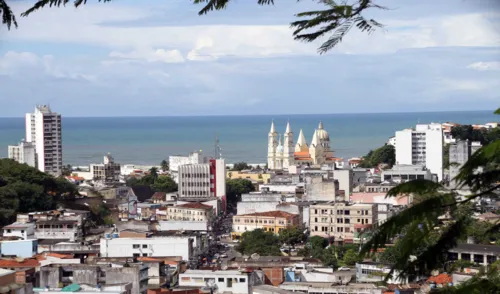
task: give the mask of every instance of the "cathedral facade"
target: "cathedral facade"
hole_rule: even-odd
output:
[[[287,169],[293,165],[315,165],[332,164],[336,160],[330,148],[330,139],[327,131],[323,129],[323,124],[321,121],[313,135],[310,145],[308,145],[301,128],[296,145],[294,142],[294,136],[289,122],[287,123],[285,132],[282,136],[276,132],[274,121],[273,120],[268,137],[268,169],[275,170]]]

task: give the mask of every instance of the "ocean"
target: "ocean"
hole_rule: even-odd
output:
[[[271,122],[274,119],[278,133],[284,133],[286,122],[290,121],[295,141],[301,128],[309,144],[314,130],[318,125],[319,121],[323,121],[324,127],[329,133],[332,148],[336,156],[347,158],[364,155],[371,149],[381,146],[398,130],[411,127],[418,123],[445,122],[454,122],[464,124],[475,124],[499,121],[500,117],[493,115],[493,111],[472,111],[468,112],[391,113],[365,114],[275,115],[224,116],[134,117],[97,117],[89,118],[63,117],[63,164],[86,165],[90,163],[101,163],[104,155],[110,152],[117,162],[124,164],[157,165],[170,155],[186,155],[190,152],[200,150],[207,156],[214,156],[215,136],[218,136],[223,156],[228,164],[243,161],[251,163],[267,163],[267,138]],[[24,118],[0,118],[0,157],[7,157],[7,146],[18,142],[25,137]]]

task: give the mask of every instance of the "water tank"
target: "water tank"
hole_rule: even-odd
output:
[[[110,237],[111,239],[111,234],[107,233],[105,234],[105,238],[109,239]]]
[[[119,238],[119,234],[117,233],[113,233],[112,236],[114,238]]]

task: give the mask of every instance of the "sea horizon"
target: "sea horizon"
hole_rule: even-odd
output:
[[[301,128],[309,144],[313,133],[321,120],[329,133],[332,147],[337,157],[349,158],[365,155],[368,151],[382,146],[398,130],[413,127],[418,123],[433,123],[453,122],[463,124],[479,124],[500,120],[498,116],[493,114],[493,110],[483,111],[406,112],[390,113],[359,113],[313,114],[246,115],[169,116],[85,117],[62,117],[63,163],[82,166],[92,163],[101,163],[105,154],[111,153],[117,162],[124,164],[151,165],[159,165],[161,161],[171,155],[186,155],[190,152],[202,150],[207,157],[214,156],[215,137],[218,136],[222,150],[222,156],[229,163],[244,161],[250,163],[267,163],[267,141],[270,124],[274,120],[278,133],[284,132],[287,121],[290,121],[295,141]],[[0,157],[7,157],[7,146],[16,144],[25,137],[24,117],[0,118]]]

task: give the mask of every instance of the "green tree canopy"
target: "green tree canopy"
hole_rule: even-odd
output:
[[[231,170],[235,171],[239,171],[251,169],[251,165],[250,167],[246,162],[236,162],[238,163],[234,163],[233,168]]]
[[[161,163],[161,168],[164,172],[169,170],[169,162],[166,160],[162,160]]]
[[[312,11],[303,12],[297,14],[298,20],[291,23],[291,26],[295,29],[292,36],[299,41],[310,42],[320,39],[327,38],[318,49],[319,54],[325,53],[338,45],[351,29],[356,29],[362,32],[371,33],[377,28],[384,26],[371,18],[367,18],[363,15],[367,10],[374,9],[387,9],[384,7],[376,4],[374,0],[353,0],[350,5],[344,1],[324,0],[314,1],[323,6],[325,8]],[[224,10],[232,0],[193,0],[193,3],[203,5],[198,14],[203,15],[214,10]],[[2,23],[6,25],[9,29],[13,26],[17,27],[17,22],[15,14],[7,4],[8,0],[0,0],[0,14],[2,14]],[[21,16],[27,16],[36,11],[45,7],[58,7],[62,5],[66,5],[71,0],[38,0],[32,7],[22,13]],[[253,0],[260,5],[269,5],[274,4],[274,0]],[[87,3],[87,0],[74,0],[73,3],[76,8]],[[109,2],[112,0],[97,0],[100,2]]]
[[[227,206],[232,209],[236,207],[237,202],[241,200],[241,195],[247,193],[255,191],[255,188],[251,181],[244,179],[228,179],[226,182],[226,188]]]
[[[500,139],[500,128],[484,129],[485,128],[478,129],[474,129],[472,125],[459,125],[451,128],[451,134],[453,138],[462,141],[468,140],[472,142],[473,141],[477,141],[484,145],[488,144],[496,140]]]
[[[177,183],[169,176],[167,175],[160,175],[152,185],[152,189],[156,192],[168,192],[166,193],[177,191],[178,187]]]
[[[387,144],[373,151],[371,149],[365,157],[364,155],[362,162],[360,163],[360,167],[370,168],[373,167],[377,167],[378,165],[383,163],[392,166],[395,164],[395,148],[391,145]]]
[[[257,253],[262,256],[278,256],[282,255],[280,250],[278,237],[274,234],[270,232],[263,231],[262,229],[257,229],[243,233],[240,243],[237,247],[236,250],[243,254],[248,255],[252,254]]]
[[[403,183],[395,187],[388,192],[387,197],[396,197],[409,194],[414,195],[414,203],[408,208],[389,219],[377,228],[372,237],[363,247],[361,252],[363,256],[369,255],[391,242],[394,238],[398,238],[399,255],[391,270],[392,275],[396,269],[400,272],[400,277],[407,277],[411,275],[428,275],[432,270],[442,268],[447,260],[447,251],[466,239],[469,232],[467,228],[470,223],[470,217],[476,210],[476,206],[470,203],[474,200],[480,200],[485,197],[496,199],[500,199],[500,140],[497,139],[477,150],[461,168],[456,180],[460,187],[465,187],[472,192],[465,197],[459,197],[455,190],[450,190],[440,184],[426,180],[415,180]],[[459,293],[492,293],[500,291],[500,284],[494,284],[499,278],[491,279],[487,274],[476,276],[474,283],[468,285],[468,291]],[[492,235],[497,234],[500,227],[500,223],[490,225],[483,231],[484,238],[488,238]],[[440,217],[444,215],[448,216],[449,221],[443,222]],[[415,244],[425,244],[425,246],[415,246]]]
[[[279,232],[279,239],[282,244],[286,244],[291,246],[294,247],[295,245],[305,241],[306,237],[304,233],[305,228],[301,227],[293,226],[295,227],[289,227],[284,229]]]
[[[66,198],[72,198],[78,193],[75,185],[63,178],[55,178],[51,176],[25,164],[21,164],[11,159],[0,159],[0,224],[5,224],[14,220],[17,212],[28,212],[55,209],[57,201]]]

